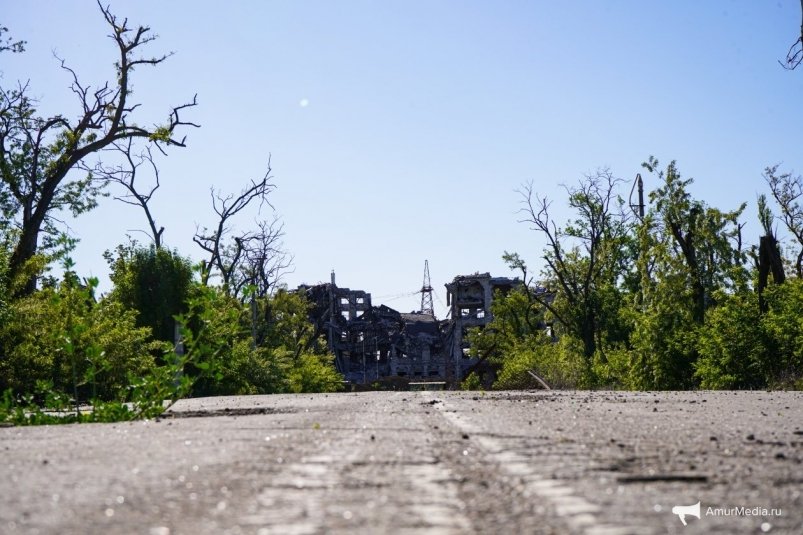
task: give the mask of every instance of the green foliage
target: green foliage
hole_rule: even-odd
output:
[[[694,386],[692,379],[693,370],[692,366],[697,357],[697,325],[691,312],[692,306],[684,303],[679,299],[667,298],[653,301],[647,309],[640,313],[636,313],[631,340],[631,369],[627,377],[623,378],[623,386],[631,389],[646,390],[686,389]]]
[[[691,179],[682,180],[674,161],[663,171],[658,171],[658,161],[651,157],[643,166],[658,176],[663,183],[649,195],[653,206],[636,229],[638,259],[636,264],[640,278],[638,290],[633,296],[633,310],[623,310],[620,316],[630,322],[632,330],[627,346],[631,352],[627,360],[622,353],[616,354],[616,365],[605,371],[610,375],[615,368],[621,386],[634,389],[678,389],[693,388],[701,378],[711,385],[711,374],[701,370],[711,370],[713,350],[709,347],[705,363],[696,368],[701,349],[700,341],[706,338],[706,313],[716,307],[718,299],[725,299],[731,292],[746,289],[748,275],[744,267],[745,255],[737,246],[738,220],[745,206],[730,212],[721,211],[693,198],[688,191]],[[629,360],[629,370],[624,371],[624,361]]]
[[[470,344],[471,356],[485,358],[496,364],[502,363],[510,352],[520,341],[532,336],[540,334],[545,329],[543,306],[535,299],[533,290],[521,285],[505,295],[499,292],[495,293],[491,308],[493,319],[484,329],[471,329],[467,337]]]
[[[287,373],[287,391],[294,393],[335,392],[341,388],[342,376],[335,370],[332,356],[316,353],[305,353],[300,354],[293,361]]]
[[[181,329],[182,343],[187,353],[196,357],[183,369],[185,373],[194,380],[192,392],[196,396],[202,396],[249,393],[247,379],[242,376],[242,367],[239,361],[232,358],[241,356],[241,352],[234,351],[240,341],[247,339],[247,332],[241,324],[242,309],[239,302],[230,297],[219,288],[196,285],[187,304],[187,313],[176,317]]]
[[[461,390],[471,391],[484,390],[480,377],[477,373],[472,371],[462,382],[460,386]]]
[[[589,372],[581,343],[570,334],[566,333],[555,342],[549,334],[543,307],[536,297],[545,293],[522,285],[505,294],[497,293],[492,303],[493,320],[482,329],[471,329],[468,334],[472,356],[484,358],[500,369],[493,387],[499,389],[539,387],[529,372],[534,372],[544,379],[550,386],[574,388],[591,385]],[[480,377],[469,375],[461,387],[473,389],[479,386]]]
[[[329,352],[322,340],[316,338],[314,328],[308,318],[310,305],[301,294],[280,290],[273,295],[255,299],[254,304],[249,307],[252,330],[256,337],[255,343],[264,354],[263,359],[271,359],[274,367],[283,371],[285,378],[281,385],[281,392],[331,392],[340,389],[343,377],[335,370],[333,357]]]
[[[504,360],[496,382],[494,384],[494,389],[513,389],[538,387],[538,384],[528,372],[532,371],[542,378],[553,388],[589,388],[587,366],[582,343],[570,335],[564,336],[554,343],[546,334],[532,336],[522,340],[512,348]]]
[[[24,297],[13,302],[7,312],[7,320],[0,325],[0,346],[5,357],[0,362],[0,390],[10,388],[17,392],[34,392],[39,381],[51,382],[56,391],[71,393],[74,398],[87,400],[91,398],[114,399],[128,386],[128,374],[141,375],[153,366],[151,352],[159,347],[151,340],[149,330],[135,327],[134,314],[123,310],[117,303],[105,301],[96,304],[92,295],[96,281],[89,281],[86,286],[80,285],[74,275],[68,272],[64,281],[56,288],[46,288],[29,297]]]
[[[735,285],[744,280],[745,274],[742,267],[745,261],[745,254],[737,246],[739,229],[738,220],[747,204],[742,204],[738,209],[728,212],[723,212],[691,197],[688,188],[693,179],[682,180],[674,161],[669,164],[665,171],[658,171],[658,161],[652,156],[643,166],[655,174],[664,183],[649,195],[654,206],[644,224],[649,225],[650,239],[642,239],[640,254],[653,262],[649,272],[643,273],[642,281],[647,284],[658,284],[665,276],[680,277],[690,293],[693,318],[696,323],[703,324],[705,310],[715,303],[714,296],[717,291],[733,289]]]
[[[92,280],[83,286],[69,269],[62,282],[11,302],[8,321],[0,324],[0,379],[0,391],[6,392],[0,403],[0,422],[30,424],[125,420],[156,417],[179,399],[190,395],[255,394],[339,391],[342,381],[322,343],[316,339],[307,318],[308,304],[302,296],[282,291],[247,306],[227,294],[223,289],[196,284],[190,290],[184,313],[175,317],[181,326],[182,349],[175,353],[171,344],[152,340],[150,327],[136,327],[136,311],[124,308],[118,295],[96,302],[93,297],[96,281]]]
[[[83,286],[72,272],[68,270],[62,283],[14,301],[10,313],[10,320],[0,326],[0,348],[6,357],[0,363],[3,396],[0,402],[0,421],[21,425],[113,421],[159,416],[165,408],[164,399],[174,401],[188,393],[190,382],[178,374],[191,356],[160,366],[155,365],[151,353],[157,349],[168,350],[164,345],[151,339],[149,329],[135,327],[134,312],[124,310],[117,302],[106,300],[96,303],[93,296],[97,280],[90,280]]]
[[[9,30],[4,26],[0,26],[0,53],[7,51],[9,51],[12,53],[19,53],[24,52],[25,41],[15,41],[10,37],[4,37],[3,34],[7,34]]]
[[[536,298],[547,311],[546,320],[555,324],[561,332],[581,342],[586,371],[582,383],[593,384],[593,360],[598,351],[604,352],[606,344],[628,336],[614,320],[619,316],[615,312],[623,298],[620,283],[626,276],[632,261],[627,222],[623,212],[623,200],[614,193],[619,181],[607,170],[600,170],[596,174],[588,175],[575,187],[567,188],[568,204],[575,218],[560,227],[549,215],[550,202],[535,195],[537,203],[533,204],[532,186],[526,191],[525,198],[527,221],[545,237],[547,244],[543,253],[545,264],[541,285],[550,291]],[[510,265],[516,267],[517,254]]]
[[[198,285],[190,302],[189,312],[179,320],[186,326],[183,332],[185,345],[192,345],[205,355],[201,360],[204,364],[206,375],[198,380],[192,391],[194,396],[315,392],[329,392],[339,390],[343,378],[334,368],[333,359],[314,336],[314,330],[307,317],[308,304],[301,295],[283,291],[254,300],[252,304],[245,305],[226,293],[224,289]],[[185,371],[191,376],[197,375],[197,365],[188,367]]]
[[[8,276],[8,266],[9,252],[2,241],[0,241],[0,326],[6,323],[9,312],[9,302],[11,297],[10,284]]]
[[[770,286],[767,292],[768,311],[762,315],[759,310],[757,296],[754,292],[742,292],[722,297],[717,307],[709,313],[699,341],[700,359],[696,364],[696,374],[704,388],[727,389],[761,388],[766,387],[799,388],[803,370],[803,281],[793,277],[783,284]]]
[[[186,311],[185,304],[189,296],[193,277],[192,267],[189,261],[177,252],[162,248],[150,247],[142,247],[134,243],[127,246],[118,246],[115,255],[107,251],[105,255],[111,269],[110,277],[115,286],[109,298],[119,303],[125,308],[136,311],[137,326],[150,328],[158,341],[173,342],[175,333],[175,316]]]
[[[695,375],[700,381],[700,387],[710,389],[733,389],[760,388],[766,384],[771,371],[767,369],[769,342],[761,323],[757,297],[752,291],[728,295],[719,295],[718,306],[709,311],[698,341],[699,359],[695,364]]]
[[[803,278],[788,279],[784,284],[770,287],[767,291],[768,312],[761,318],[761,327],[769,341],[768,345],[769,351],[763,369],[767,377],[767,384],[782,387],[800,388],[803,377],[803,312]]]
[[[171,131],[169,126],[157,126],[152,133],[148,136],[149,141],[167,143],[169,143],[171,139]]]
[[[652,157],[643,165],[661,181],[649,195],[651,206],[645,217],[631,225],[616,217],[604,218],[601,214],[612,213],[598,199],[612,201],[613,195],[600,186],[600,177],[588,177],[580,188],[568,189],[568,204],[579,216],[563,228],[554,225],[547,214],[549,204],[542,200],[533,208],[531,191],[526,197],[528,221],[548,239],[543,285],[552,290],[527,301],[525,293],[498,302],[493,323],[469,336],[478,356],[485,356],[502,367],[495,387],[510,388],[528,386],[527,370],[533,370],[552,381],[575,386],[601,386],[632,389],[755,388],[770,386],[799,387],[803,370],[803,321],[799,312],[803,309],[800,278],[790,281],[774,275],[774,284],[767,291],[765,308],[759,307],[757,269],[750,270],[742,243],[740,218],[746,205],[726,212],[693,198],[689,190],[692,180],[682,178],[674,161],[661,171],[657,160]],[[787,220],[798,182],[786,175],[773,181],[774,169],[767,170],[768,182]],[[766,234],[771,235],[774,218],[765,196],[759,197],[759,217]],[[526,266],[519,256],[506,253],[505,261],[526,275]],[[535,328],[522,329],[523,314],[541,318]],[[551,324],[556,343],[535,336]],[[609,233],[596,231],[608,225]]]

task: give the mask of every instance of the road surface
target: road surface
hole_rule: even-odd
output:
[[[540,392],[385,392],[209,398],[181,401],[168,416],[157,421],[0,429],[0,534],[238,534],[401,533],[420,534],[513,533],[596,534],[803,533],[803,392],[720,392],[646,393]],[[683,519],[672,510],[686,506]]]

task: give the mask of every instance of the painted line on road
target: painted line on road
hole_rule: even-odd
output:
[[[599,517],[600,507],[586,500],[567,481],[553,478],[539,474],[531,458],[508,450],[501,439],[484,434],[481,429],[464,417],[451,403],[439,398],[431,392],[421,391],[420,395],[429,400],[438,400],[437,408],[445,419],[462,432],[468,434],[471,440],[480,446],[488,458],[497,463],[504,472],[508,475],[518,479],[524,484],[526,494],[539,498],[548,504],[568,526],[572,532],[587,535],[643,535],[656,532],[654,529],[643,526],[624,526],[602,521]]]

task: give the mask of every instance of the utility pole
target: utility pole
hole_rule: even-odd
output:
[[[629,201],[629,205],[635,214],[642,220],[644,219],[645,211],[643,181],[640,173],[637,173],[630,195]],[[636,190],[638,195],[638,204],[633,203],[633,195]]]

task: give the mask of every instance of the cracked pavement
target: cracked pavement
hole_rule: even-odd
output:
[[[165,417],[155,421],[0,429],[0,533],[83,533],[164,535],[189,533],[268,534],[370,533],[576,533],[580,534],[745,533],[803,533],[803,392],[587,392],[535,391],[531,392],[385,392],[205,398],[180,401]],[[700,503],[700,518],[685,515],[686,527],[671,508]]]

